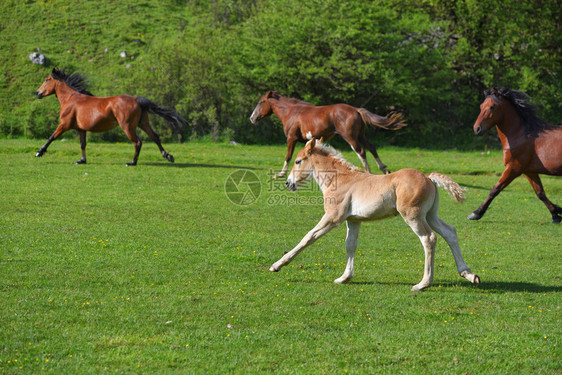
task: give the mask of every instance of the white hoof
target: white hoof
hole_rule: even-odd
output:
[[[340,278],[334,280],[334,283],[339,284],[343,284],[349,281],[351,279],[349,278],[340,277]]]
[[[431,286],[430,284],[424,284],[420,283],[415,285],[414,285],[411,290],[414,291],[420,291],[425,289]]]
[[[480,280],[479,276],[475,274],[472,274],[468,269],[467,271],[463,271],[460,275],[472,283],[476,284],[480,284],[481,281]]]
[[[274,265],[276,264],[272,265],[269,269],[269,271],[274,272],[278,272],[279,270],[279,268]]]

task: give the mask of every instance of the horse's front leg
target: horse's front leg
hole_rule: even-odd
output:
[[[53,134],[49,137],[46,143],[39,149],[35,155],[35,157],[41,157],[47,150],[47,149],[51,143],[63,133],[68,130],[68,126],[67,126],[63,123],[61,123],[56,129]]]
[[[562,214],[562,208],[552,203],[547,197],[543,187],[542,183],[538,174],[531,174],[527,173],[525,175],[531,184],[537,196],[545,205],[552,215],[553,223],[559,223],[562,221],[562,217],[558,214]]]
[[[292,158],[292,157],[296,143],[297,143],[297,139],[293,137],[289,137],[287,140],[287,147],[288,145],[287,153],[282,170],[274,176],[274,179],[280,178],[285,176],[287,172],[288,168],[288,164]]]
[[[517,177],[520,176],[521,173],[513,171],[508,165],[504,171],[500,179],[493,188],[484,202],[471,214],[467,218],[471,220],[479,220],[485,213],[494,198],[506,187]]]
[[[320,221],[312,230],[307,233],[297,246],[287,253],[270,267],[270,271],[275,272],[279,271],[282,267],[288,264],[305,248],[316,241],[319,238],[331,230],[338,225],[332,217],[326,214],[325,214]]]

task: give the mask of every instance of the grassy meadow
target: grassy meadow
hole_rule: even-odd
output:
[[[317,199],[322,194],[312,186],[292,194],[270,176],[282,166],[285,146],[252,146],[204,143],[168,144],[164,147],[177,158],[174,165],[162,159],[153,143],[145,141],[137,167],[124,167],[134,154],[132,144],[88,144],[88,165],[72,165],[81,155],[78,141],[55,141],[41,159],[33,156],[44,140],[0,140],[0,294],[0,373],[96,374],[101,373],[224,373],[337,374],[544,374],[561,373],[561,226],[551,224],[551,216],[523,177],[518,179],[497,197],[482,220],[476,222],[465,219],[484,199],[502,171],[501,151],[481,152],[434,151],[386,147],[378,152],[391,171],[406,167],[445,173],[468,189],[466,203],[457,205],[441,190],[440,217],[457,228],[464,260],[482,278],[482,285],[473,285],[458,277],[452,256],[443,238],[437,241],[434,287],[415,294],[409,289],[423,277],[423,249],[418,239],[400,217],[362,225],[353,281],[343,286],[332,283],[345,269],[345,225],[337,228],[310,247],[279,273],[268,272],[269,266],[291,248],[320,220],[323,210]],[[235,205],[224,190],[229,176],[241,168],[253,172],[262,184],[259,198],[251,205]],[[556,204],[562,205],[562,178],[543,177],[546,193]],[[356,155],[346,151],[346,158],[359,166]]]

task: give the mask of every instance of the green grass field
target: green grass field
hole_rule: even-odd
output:
[[[473,285],[458,276],[451,253],[442,238],[437,241],[435,286],[426,291],[412,294],[410,287],[421,280],[423,271],[423,249],[417,237],[399,217],[362,225],[353,281],[345,286],[332,283],[345,269],[345,226],[336,229],[310,247],[279,273],[268,272],[269,266],[291,248],[319,221],[323,211],[315,188],[291,194],[269,177],[281,167],[285,146],[237,146],[205,143],[169,144],[164,147],[177,158],[174,165],[161,158],[154,143],[145,142],[137,167],[124,167],[134,152],[131,144],[88,144],[88,165],[72,165],[80,156],[79,144],[74,140],[54,142],[43,158],[33,158],[43,140],[0,140],[0,257],[1,289],[0,373],[96,374],[101,373],[295,373],[474,374],[561,374],[561,226],[551,224],[550,214],[536,197],[526,179],[519,178],[497,197],[482,220],[476,222],[465,219],[487,195],[502,170],[501,152],[436,152],[417,149],[381,148],[378,153],[391,170],[407,167],[446,173],[468,189],[466,203],[457,205],[441,190],[440,217],[457,228],[465,261],[482,278],[482,285]],[[250,205],[233,205],[224,190],[228,176],[242,168],[256,173],[262,185],[258,201]],[[548,196],[558,205],[562,204],[562,179],[547,176],[543,180]],[[360,164],[354,153],[343,154],[356,165]]]

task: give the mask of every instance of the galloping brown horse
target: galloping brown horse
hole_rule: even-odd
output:
[[[297,142],[305,143],[312,138],[330,140],[336,133],[346,140],[359,157],[366,172],[371,172],[366,157],[365,147],[373,154],[380,170],[386,174],[390,173],[379,158],[375,146],[365,137],[365,125],[367,124],[390,130],[395,130],[406,126],[400,114],[392,113],[386,117],[379,116],[361,108],[356,108],[346,104],[339,104],[324,106],[315,106],[307,102],[282,96],[275,91],[268,91],[259,101],[249,120],[254,124],[260,120],[274,113],[282,121],[284,132],[287,138],[288,149],[282,171],[274,176],[276,178],[284,176],[286,172]]]
[[[140,126],[157,145],[163,157],[169,161],[174,162],[173,156],[165,151],[158,136],[150,126],[147,112],[161,116],[174,127],[176,131],[186,124],[185,120],[172,110],[161,108],[145,97],[134,97],[127,95],[122,95],[110,97],[95,97],[88,91],[83,77],[79,73],[67,74],[62,70],[55,68],[35,93],[39,99],[55,93],[61,105],[60,118],[60,123],[48,140],[38,151],[35,156],[40,157],[44,154],[52,141],[68,130],[73,129],[79,132],[82,156],[75,164],[86,164],[86,132],[104,132],[112,129],[119,125],[135,147],[135,153],[132,161],[125,165],[129,166],[136,165],[142,145],[141,141],[136,134],[136,128]]]
[[[553,126],[540,119],[536,115],[533,107],[528,102],[529,98],[526,93],[506,88],[499,88],[485,91],[486,98],[481,105],[481,111],[474,125],[474,133],[480,136],[495,125],[503,147],[503,158],[505,169],[498,182],[490,192],[486,200],[467,219],[478,220],[483,216],[493,199],[518,176],[524,174],[531,184],[537,196],[546,206],[552,215],[553,223],[561,223],[562,208],[552,203],[546,196],[539,174],[562,176],[562,127]]]

